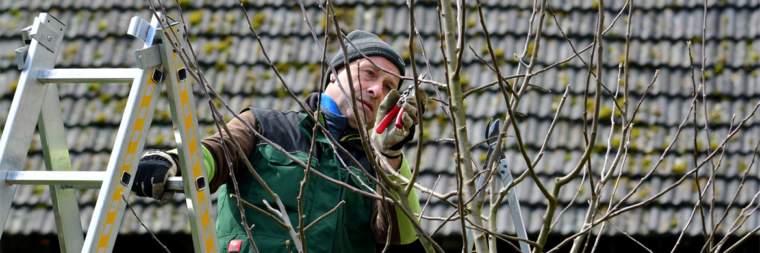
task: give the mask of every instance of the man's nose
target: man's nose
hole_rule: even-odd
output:
[[[378,97],[382,95],[382,92],[383,86],[381,82],[372,82],[371,84],[367,86],[367,92],[373,97]]]

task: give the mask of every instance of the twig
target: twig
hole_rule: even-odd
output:
[[[524,146],[520,130],[515,119],[513,107],[510,103],[510,99],[506,96],[505,85],[499,84],[505,97],[506,106],[508,110],[506,123],[500,133],[506,133],[509,123],[511,122],[514,128],[516,140],[518,144],[518,148],[523,158],[528,166],[528,170],[536,185],[549,202],[556,201],[556,198],[547,190],[538,177],[532,165],[531,160],[528,156]],[[541,2],[541,15],[539,22],[538,30],[534,39],[535,46],[534,47],[530,65],[526,72],[529,73],[535,65],[538,52],[545,13],[546,0]],[[484,19],[482,13],[482,8],[479,7],[480,21],[486,35],[486,40],[492,60],[496,63],[496,58],[490,42],[490,36],[487,31]],[[502,148],[502,141],[500,137],[495,144],[496,148],[495,152],[500,153]],[[529,82],[530,78],[526,73],[526,78],[524,81],[520,92],[523,92],[523,90]],[[502,80],[501,75],[498,67],[496,67],[498,80]],[[488,168],[493,165],[487,164]],[[495,159],[491,161],[491,163],[495,162]],[[478,0],[478,7],[480,5]]]
[[[424,131],[423,122],[423,111],[426,101],[422,101],[421,99],[416,99],[416,105],[418,118],[417,131],[417,145],[415,157],[415,163],[413,167],[411,182],[404,190],[405,192],[409,192],[413,190],[412,188],[418,177],[420,170],[422,150],[423,149],[422,145],[423,143],[422,139]],[[420,93],[418,77],[418,72],[415,59],[414,44],[415,17],[414,14],[414,0],[409,0],[408,6],[410,17],[410,23],[409,44],[408,44],[410,55],[410,64],[412,67],[412,75],[415,79],[413,81],[414,89],[416,98],[421,98]]]
[[[266,216],[272,220],[278,225],[284,229],[288,230],[288,225],[284,223],[274,215],[244,200],[240,199],[237,195],[233,194],[230,194],[230,197],[235,199],[239,201],[244,205]],[[265,204],[270,211],[273,212],[279,216],[281,215],[278,211],[270,207],[269,204],[264,201]]]
[[[744,184],[745,181],[751,169],[754,164],[757,153],[758,147],[760,147],[760,142],[758,142],[754,150],[752,160],[749,166],[746,171],[745,171],[740,184],[734,196],[724,212],[724,213],[718,223],[720,225],[727,215],[729,210],[730,210],[732,204],[735,203],[736,199],[743,188]],[[717,248],[721,247],[720,246],[720,241],[719,244],[714,247],[714,248],[710,250],[710,252],[717,251]],[[710,237],[713,237],[715,233],[716,228],[714,226],[713,232]],[[728,232],[727,235],[729,234]]]
[[[595,146],[599,119],[599,115],[601,108],[601,87],[603,55],[603,47],[602,28],[604,25],[604,0],[599,0],[597,26],[597,34],[596,38],[597,48],[597,69],[596,87],[594,97],[594,108],[592,116],[592,124],[590,138],[587,138],[587,142],[584,153],[575,168],[567,175],[557,180],[554,186],[554,193],[558,194],[561,187],[574,179],[583,167],[584,163],[588,162],[589,174],[589,182],[593,185],[593,175],[590,168],[590,155]],[[584,238],[583,234],[574,241],[570,252],[573,253],[577,252]],[[587,224],[595,213],[587,213],[585,224]],[[584,136],[586,136],[586,120],[584,120]],[[584,92],[586,95],[588,91],[588,76],[587,78],[587,86]],[[591,203],[589,211],[593,209],[596,203]],[[592,202],[594,202],[598,199],[592,195]],[[551,219],[551,215],[546,215],[547,219]],[[587,110],[584,109],[584,119],[586,119],[585,115]],[[584,100],[584,107],[587,104]]]
[[[563,96],[560,101],[549,129],[538,153],[532,164],[533,167],[537,166],[538,162],[542,159],[544,153],[550,137],[553,132],[557,120],[565,103],[564,103],[571,87],[572,86],[568,85]],[[513,182],[508,185],[504,186],[500,193],[499,200],[498,198],[497,204],[501,202],[506,194],[510,189],[518,184],[524,180],[530,172],[526,171],[518,177],[513,180]]]
[[[726,250],[724,253],[729,253],[736,249],[737,247],[743,243],[748,239],[753,236],[759,231],[760,231],[760,226],[756,227],[756,228],[749,232],[738,241]]]
[[[534,45],[530,65],[526,68],[525,77],[523,84],[518,93],[513,96],[514,105],[510,105],[510,100],[503,85],[501,83],[502,78],[498,67],[496,68],[497,79],[500,83],[500,87],[504,96],[508,111],[508,117],[505,117],[505,125],[501,128],[501,133],[506,133],[511,122],[514,125],[516,138],[520,152],[528,165],[528,170],[529,174],[543,194],[549,203],[556,202],[556,197],[549,193],[538,178],[523,145],[522,138],[514,116],[514,110],[516,110],[522,95],[529,83],[531,70],[535,65],[538,54],[538,50],[540,46],[540,41],[544,22],[546,1],[543,0],[540,7],[541,15],[536,34],[534,38]],[[480,21],[485,33],[486,40],[492,60],[496,63],[496,58],[493,51],[493,48],[490,42],[490,36],[487,31],[480,4],[478,4],[478,8],[480,17]],[[533,13],[529,22],[528,37],[527,35],[524,51],[521,58],[524,58],[527,52],[528,43],[530,40],[530,33],[535,16],[536,10],[536,1],[534,1],[534,8]],[[501,138],[496,143],[496,152],[501,152],[502,144]],[[517,67],[516,73],[520,72],[520,66]],[[519,180],[525,179],[522,175]],[[503,198],[503,193],[498,202]],[[488,168],[493,165],[487,164]],[[540,251],[541,246],[536,248]],[[516,184],[514,181],[511,185]],[[515,84],[520,80],[518,79]]]
[[[723,236],[723,239],[715,246],[719,248],[725,243],[729,236],[731,234],[737,230],[744,225],[744,223],[748,220],[747,218],[753,214],[760,206],[760,205],[755,206],[755,207],[750,213],[746,213],[749,207],[753,205],[758,196],[760,196],[760,190],[754,196],[748,205],[744,208],[743,208],[741,212],[737,217],[734,222],[731,226],[731,230]],[[739,224],[737,225],[737,221]],[[738,221],[741,220],[741,222]]]
[[[453,191],[446,194],[442,195],[441,194],[423,186],[417,182],[418,183],[414,183],[414,187],[421,191],[422,192],[426,193],[431,194],[445,203],[453,207],[456,207],[457,205],[447,199],[455,195],[456,195],[456,191]],[[396,171],[386,171],[390,174],[402,181],[403,183],[408,185],[410,183],[409,179],[408,179]]]
[[[615,194],[616,194],[618,188],[620,183],[620,178],[622,174],[622,167],[619,171],[618,169],[618,175],[616,179],[612,193],[610,195],[610,199],[608,203],[613,203]],[[630,132],[627,138],[626,143],[626,144],[624,148],[623,165],[623,167],[626,163],[628,156],[628,148],[630,141]],[[599,233],[600,235],[602,230],[601,229]],[[596,247],[596,243],[595,242],[594,248]],[[607,213],[610,212],[608,208]],[[598,236],[597,241],[598,243],[599,238]],[[614,223],[609,223],[612,224],[614,227]],[[593,247],[592,249],[592,253],[593,253]]]
[[[433,233],[429,234],[432,236],[430,237],[435,237],[435,236],[438,232],[448,221],[455,220],[454,217],[458,218],[459,220],[459,216],[454,216],[458,213],[459,213],[459,209],[457,207],[448,218],[444,219],[442,223],[435,229]],[[464,231],[463,229],[462,231]]]
[[[628,238],[633,241],[640,246],[649,252],[652,253],[653,251],[637,240],[629,235],[627,232],[623,231],[610,221],[605,221],[605,224],[609,224],[613,227],[618,231]],[[594,253],[596,248],[594,247],[591,252],[592,253]],[[602,237],[600,232],[600,236],[597,237],[597,240]],[[596,242],[595,245],[596,247]]]
[[[561,211],[554,222],[551,226],[549,230],[550,232],[558,222],[563,215],[572,205],[575,201],[580,192],[580,191],[583,187],[583,184],[585,180],[586,175],[587,175],[586,171],[584,171],[581,181],[578,186],[578,189],[575,193],[574,197],[569,201],[567,206]]]
[[[268,202],[264,199],[263,201],[262,199],[263,204],[266,206],[269,211],[274,213],[281,218],[282,218],[283,214],[279,211],[271,207]]]
[[[431,198],[432,198],[433,194],[429,194],[428,198],[426,201],[426,202],[421,210],[420,215],[419,213],[420,219],[421,219],[429,203]],[[440,175],[439,175],[433,186],[433,187],[431,190],[434,192],[440,179]]]
[[[687,41],[688,53],[689,51],[690,68],[693,90],[693,95],[695,98],[693,101],[695,108],[697,102],[696,97],[698,96],[699,92],[694,78],[693,55],[691,49],[691,41]],[[697,117],[697,111],[699,110],[694,110],[694,116],[693,120],[694,130],[694,137],[693,141],[694,143],[693,156],[694,166],[696,167],[698,163],[698,145],[697,138],[698,134]],[[706,241],[708,237],[708,233],[706,229],[706,223],[705,219],[704,208],[702,208],[703,198],[699,193],[697,204],[699,207],[701,218],[703,236],[704,236]],[[697,192],[701,192],[698,177],[699,179],[699,170],[697,170],[694,175],[694,183],[697,189]],[[707,114],[704,115],[705,119],[707,119]]]
[[[486,144],[488,141],[495,140],[495,139],[501,137],[498,135],[496,136],[490,137],[471,146],[470,150],[471,150],[483,144]],[[507,136],[502,136],[505,137],[514,137],[510,135],[505,135]]]
[[[718,169],[719,169],[724,156],[725,151],[726,149],[724,148],[721,153],[721,156],[718,161],[718,166],[714,168],[709,179],[708,180],[704,190],[699,192],[701,192],[702,193],[698,196],[700,199],[703,197],[707,190],[707,188],[715,184],[710,184],[713,182],[714,178],[714,172]],[[717,227],[712,230],[712,232],[709,237],[705,238],[706,241],[710,240],[707,244],[711,244],[711,240],[714,234],[714,233],[717,228]],[[701,212],[702,207],[702,203],[698,202],[692,211],[692,217],[697,207],[699,206]],[[731,125],[729,128],[729,132],[731,131],[731,127],[733,127],[733,121],[735,117],[735,114],[731,121]],[[679,236],[679,241],[677,241],[675,247],[674,245],[673,251],[675,251],[675,249],[680,241],[680,237]],[[703,232],[707,233],[706,232],[704,226],[705,228],[704,220],[703,222]],[[690,216],[689,222],[687,222],[686,227],[691,222],[691,218]],[[733,200],[727,208],[727,211],[730,207],[732,203],[733,205]],[[695,174],[699,172],[698,171],[699,167],[697,167]],[[705,220],[704,215],[702,215],[702,219]],[[695,182],[697,178],[695,176]],[[754,161],[754,156],[753,158],[753,163]],[[713,164],[711,163],[711,165],[715,165]],[[738,189],[741,189],[741,185],[740,188]],[[696,168],[696,163],[695,166]],[[746,172],[745,175],[746,177]],[[742,182],[743,184],[743,179]],[[737,193],[738,195],[738,190]]]
[[[334,208],[322,215],[315,220],[304,229],[305,233],[307,231],[316,224],[323,219],[337,211],[345,202],[343,199],[342,201],[337,204]]]
[[[708,10],[707,9],[707,0],[704,0],[703,5],[702,41],[702,57],[701,76],[703,88],[702,89],[703,106],[704,110],[705,129],[705,133],[708,145],[706,145],[707,153],[711,153],[710,146],[711,140],[709,126],[709,119],[707,109],[707,105],[706,94],[707,84],[705,80],[706,53],[705,49],[706,37],[706,18]],[[715,201],[715,187],[713,183],[712,190],[712,196],[710,208],[711,226],[714,227],[714,218],[713,213]],[[710,159],[710,163],[713,169],[710,177],[714,177],[716,166]]]
[[[706,248],[708,249],[712,248],[713,239],[717,230],[718,226],[722,223],[728,213],[728,212],[733,204],[733,202],[741,189],[739,188],[734,198],[729,204],[726,208],[724,214],[718,222],[717,225],[713,225],[711,228],[710,233],[708,238],[706,238],[706,242],[703,246],[702,250],[700,252],[704,251]],[[727,142],[721,150],[721,155],[718,160],[716,170],[720,168],[727,148],[729,144]],[[729,132],[731,132],[736,115],[734,114],[731,119],[729,127]],[[742,185],[745,179],[743,178],[740,185]],[[716,224],[713,220],[710,224]],[[756,154],[756,149],[754,154]],[[746,177],[746,170],[745,175]],[[753,160],[754,156],[753,154]],[[729,138],[731,137],[726,137]]]
[[[299,191],[298,201],[299,223],[298,227],[302,245],[305,250],[306,248],[306,234],[304,228],[304,223],[305,217],[303,207],[303,196],[305,192],[306,186],[310,176],[310,169],[304,169],[304,178],[301,183],[301,187]],[[324,43],[324,47],[322,50],[322,55],[320,61],[320,73],[317,85],[319,88],[317,93],[322,94],[326,84],[324,81],[326,72],[324,66],[327,50],[327,43],[329,38],[327,29],[325,29]],[[311,164],[314,153],[314,148],[316,144],[317,130],[317,125],[312,130],[312,138],[310,146],[307,168],[311,168]],[[313,27],[310,22],[307,15],[305,15],[305,8],[302,1],[298,0],[303,14],[305,23],[310,27],[314,40],[318,45],[318,41],[316,35],[313,31]],[[317,107],[317,115],[321,115],[321,106]],[[322,100],[322,96],[320,94],[317,104],[321,104]],[[325,16],[325,23],[329,25],[330,20]],[[344,162],[340,159],[342,164]]]
[[[672,140],[668,146],[663,152],[660,158],[653,168],[653,169],[648,172],[644,177],[640,179],[639,183],[630,191],[628,195],[621,199],[611,210],[615,210],[623,203],[635,193],[638,189],[656,170],[663,161],[665,156],[678,138],[684,125],[688,122],[690,115],[689,115],[694,108],[693,103],[688,112],[686,117],[682,123],[681,123],[676,131],[675,135]]]
[[[674,253],[679,244],[683,234],[690,224],[697,209],[698,208],[702,209],[702,202],[697,202],[694,206],[687,222],[671,252]],[[715,178],[712,176],[707,179],[705,187],[702,191],[698,191],[698,198],[702,199],[708,190],[708,188],[715,182],[713,182]],[[714,171],[720,168],[720,164],[724,156],[725,150],[724,148],[721,153],[721,157],[720,157],[718,162],[719,166],[715,167]],[[696,166],[695,173],[698,172],[699,167]],[[705,226],[703,220],[703,231]],[[729,130],[730,132],[730,128],[734,126],[732,125],[730,126]],[[709,238],[705,238],[706,242]],[[733,124],[733,117],[731,123]],[[714,175],[712,172],[711,175]],[[701,217],[704,219],[704,216]]]
[[[623,147],[623,166],[625,166],[628,156],[628,148],[630,144],[630,141],[633,124],[627,122],[628,118],[628,110],[630,85],[629,80],[629,67],[630,63],[629,59],[630,47],[630,42],[631,28],[633,13],[632,8],[633,10],[634,0],[629,0],[628,7],[628,21],[626,27],[626,37],[624,59],[624,78],[623,85],[624,89],[623,98],[623,108],[621,112],[623,124],[624,126],[622,130],[624,138],[620,138],[626,141]],[[618,170],[618,174],[608,203],[613,203],[616,194],[619,186],[623,168]],[[636,108],[630,121],[632,122],[635,117],[636,112],[641,104],[642,101],[652,84],[650,84],[641,99]],[[614,23],[621,15],[625,8],[625,4],[613,22]],[[608,175],[610,175],[615,171],[611,171],[615,165],[610,168]],[[626,132],[628,133],[627,138],[625,138]],[[609,209],[604,213],[609,213]],[[614,223],[611,223],[614,227]],[[596,249],[596,243],[594,247]]]
[[[611,140],[614,132],[615,120],[615,110],[613,109],[610,119],[611,123],[610,132],[607,142],[607,150],[605,156],[603,165],[600,172],[602,178],[594,189],[592,185],[592,199],[593,204],[588,207],[590,211],[594,212],[591,218],[592,221],[599,212],[598,208],[602,192],[604,187],[617,167],[620,158],[622,154],[622,150],[625,144],[624,142],[619,142],[617,152],[609,169],[606,168],[612,144]],[[619,63],[618,70],[616,91],[613,97],[613,101],[616,101],[620,90],[621,77],[620,77],[623,71],[623,64]],[[626,128],[622,127],[621,130],[621,139],[625,139],[628,132]],[[592,247],[592,252],[594,251],[600,238],[597,237]],[[598,233],[602,234],[607,223],[603,223]],[[622,116],[622,125],[627,125],[627,120]],[[622,110],[621,115],[624,113]]]
[[[513,58],[521,65],[527,68],[529,67],[529,65],[523,61],[521,61],[523,60],[514,53],[513,54]]]
[[[140,224],[146,229],[151,236],[165,251],[169,253],[170,252],[168,248],[162,243],[160,241],[152,232],[141,220],[134,210],[132,206],[129,201],[128,201],[124,195],[124,193],[121,193],[120,195],[131,211]]]
[[[556,112],[548,131],[547,132],[545,138],[537,155],[533,162],[533,167],[537,166],[537,164],[541,159],[544,153],[550,137],[552,134],[555,126],[563,107],[566,100],[568,94],[571,88],[571,85],[567,85],[564,93],[558,104]]]
[[[482,227],[478,226],[474,224],[468,219],[465,220],[471,225],[467,227],[470,228],[474,228],[479,230],[485,233],[487,233],[491,235],[503,238],[508,240],[512,240],[516,241],[525,242],[532,246],[537,247],[538,245],[537,243],[523,238],[504,235],[490,231]]]
[[[582,56],[577,52],[571,40],[567,36],[564,32],[559,23],[553,10],[549,4],[548,6],[550,11],[551,11],[553,19],[554,19],[558,29],[563,36],[571,47],[573,51],[578,57],[587,69],[591,70],[592,66],[591,66],[584,61]],[[630,37],[629,33],[630,31],[630,16],[632,13],[629,9],[629,18],[627,34],[626,53],[628,49],[628,44]],[[631,0],[627,0],[617,17],[613,20],[612,25],[619,18]],[[602,81],[602,87],[612,98],[612,92]],[[614,105],[618,110],[622,112],[623,110],[616,100],[613,100]],[[597,76],[595,73],[591,72],[589,73],[596,78]],[[627,65],[627,58],[625,58],[625,62]],[[606,34],[605,30],[602,35]],[[542,72],[546,70],[546,68],[541,71]],[[553,65],[549,67],[556,66]],[[592,55],[593,58],[593,52]]]
[[[393,230],[393,222],[389,222],[388,224],[388,228],[386,231],[386,239],[384,247],[381,253],[383,253],[387,252],[388,249],[390,244],[391,238],[391,234]],[[390,213],[386,213],[387,219],[393,219],[390,217]],[[386,209],[388,205],[387,203],[383,203],[386,207]]]
[[[479,227],[473,226],[468,226],[469,229],[474,229],[485,233],[491,235],[491,238],[494,238],[500,240],[504,242],[511,247],[517,252],[523,252],[517,246],[510,242],[505,238],[504,239],[504,235],[497,234]]]
[[[418,218],[422,219],[438,221],[454,221],[458,220],[461,216],[457,215],[451,216],[451,218],[447,218],[430,216],[422,216],[418,215],[417,214]]]

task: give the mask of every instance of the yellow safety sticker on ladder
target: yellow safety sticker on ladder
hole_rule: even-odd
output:
[[[188,146],[193,175],[197,178],[202,174],[200,158],[195,130],[193,127],[193,115],[190,111],[189,97],[192,93],[192,90],[186,86],[186,80],[181,81],[177,75],[180,103],[182,111],[181,114],[184,118],[184,130],[188,138]],[[206,200],[206,194],[204,191],[208,188],[198,189],[197,184],[196,187],[190,187],[196,191],[197,203],[200,209],[201,225],[202,231],[197,231],[203,235],[205,246],[207,252],[214,252],[213,234],[211,233],[210,222],[210,218],[208,210],[208,203]],[[173,58],[176,70],[182,69],[183,65],[182,61],[176,61],[178,54],[174,51]]]
[[[148,82],[143,95],[138,112],[138,117],[135,121],[133,128],[130,132],[131,134],[129,139],[130,141],[121,168],[118,175],[122,175],[126,172],[129,172],[133,162],[137,157],[136,152],[138,145],[140,135],[144,127],[146,118],[142,112],[148,112],[156,84],[151,78],[147,78]],[[102,228],[101,236],[98,242],[98,253],[102,250],[105,251],[111,235],[118,231],[113,231],[114,225],[121,201],[121,195],[124,191],[124,187],[119,180],[115,180],[111,182],[116,185],[112,197],[105,222]],[[153,73],[154,66],[148,73]]]

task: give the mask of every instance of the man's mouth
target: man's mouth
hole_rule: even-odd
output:
[[[371,111],[373,110],[372,106],[369,102],[358,99],[357,98],[357,103],[358,101],[361,105],[362,104]]]

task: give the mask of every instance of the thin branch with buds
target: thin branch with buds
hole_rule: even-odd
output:
[[[142,221],[134,210],[132,206],[125,196],[124,193],[120,194],[127,206],[131,211],[134,216],[138,221],[148,232],[154,240],[155,241],[168,253],[171,253],[168,249],[155,235]]]

